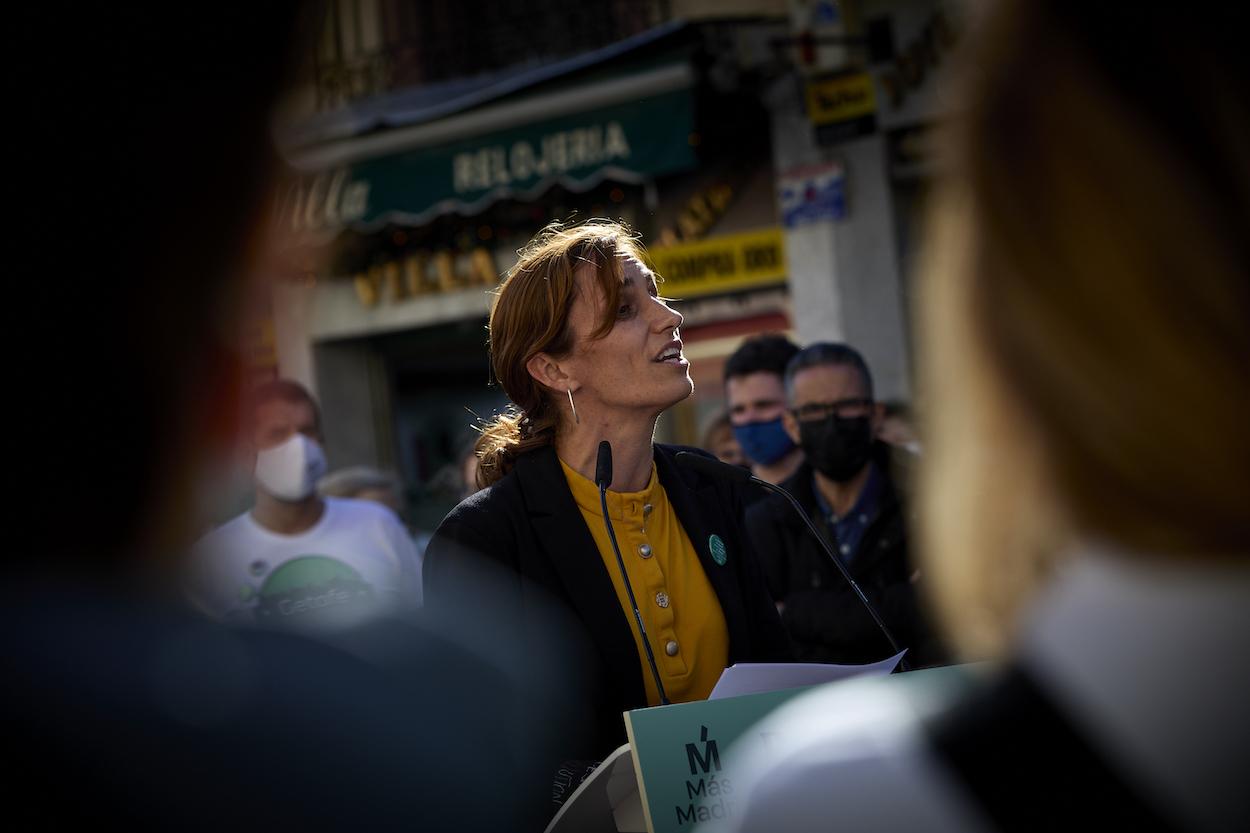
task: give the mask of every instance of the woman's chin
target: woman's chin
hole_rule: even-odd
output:
[[[665,408],[671,407],[690,397],[694,391],[694,385],[693,381],[687,373],[681,386],[676,388],[678,392],[676,396]]]
[[[687,374],[683,379],[675,379],[660,389],[653,389],[645,396],[607,404],[605,421],[611,424],[626,425],[632,418],[646,415],[648,419],[653,419],[670,408],[687,399],[694,393],[694,383]]]

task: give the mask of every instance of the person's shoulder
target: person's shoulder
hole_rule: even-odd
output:
[[[498,481],[466,497],[449,511],[438,526],[433,536],[435,540],[466,531],[480,533],[499,527],[508,518],[524,508],[524,498],[514,469]]]
[[[492,562],[512,563],[517,547],[518,527],[524,522],[525,504],[513,471],[499,481],[463,499],[442,520],[432,535],[424,553],[427,588],[450,574],[474,575],[474,587],[480,587],[486,576],[494,576]],[[445,597],[450,590],[444,586],[442,592]]]
[[[332,515],[334,520],[346,520],[352,522],[364,522],[387,526],[400,523],[399,518],[393,510],[386,506],[375,501],[355,498],[337,497],[325,497],[326,512]]]
[[[902,446],[894,445],[878,440],[874,449],[873,459],[882,475],[891,498],[896,502],[905,506],[909,504],[921,458],[920,454]]]
[[[490,515],[518,502],[521,497],[521,487],[515,468],[499,480],[477,491],[461,500],[449,513],[447,517],[468,518],[477,518]]]
[[[854,680],[799,696],[766,718],[753,734],[762,740],[750,741],[734,750],[732,764],[740,774],[734,784],[739,810],[733,830],[804,831],[828,826],[834,818],[850,829],[874,831],[911,829],[979,831],[984,829],[947,784],[948,779],[928,745],[924,719],[936,706],[900,687],[892,677]],[[901,794],[909,800],[896,801]]]
[[[250,517],[250,509],[206,531],[198,540],[193,547],[193,551],[203,553],[219,550],[225,545],[233,544],[241,538],[252,537],[256,531],[255,523]]]
[[[678,459],[678,455],[688,454],[710,460],[718,460],[715,456],[703,449],[690,446],[662,443],[654,443],[653,452],[656,463],[666,468],[670,468],[677,472],[678,476],[689,485],[706,484],[729,488],[732,484],[726,479],[710,476],[703,472],[681,464]]]
[[[714,455],[703,449],[696,447],[676,444],[660,443],[655,443],[654,448],[657,452],[670,458],[675,458],[678,453],[687,452],[702,457],[710,459],[716,459]]]
[[[780,482],[778,486],[795,495],[810,491],[814,476],[814,468],[806,461],[802,461],[791,475]]]
[[[375,501],[352,498],[325,497],[325,518],[314,527],[320,534],[333,535],[366,536],[372,539],[379,535],[384,540],[408,539],[408,533],[398,514],[390,508]]]
[[[750,503],[745,509],[744,519],[748,527],[771,525],[787,517],[788,505],[782,497],[772,493],[768,493]]]
[[[803,523],[793,513],[793,509],[785,498],[773,492],[769,492],[746,509],[746,519],[749,524],[758,524],[784,522]],[[813,472],[808,464],[802,463],[793,475],[776,485],[794,496],[802,505],[811,491],[810,485]]]
[[[654,457],[661,480],[670,488],[676,484],[717,496],[717,500],[725,506],[739,506],[745,502],[743,485],[730,477],[717,476],[681,463],[678,455],[687,454],[711,461],[719,462],[716,457],[703,449],[683,445],[656,443],[653,447]]]

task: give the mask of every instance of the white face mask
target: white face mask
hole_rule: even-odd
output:
[[[255,469],[255,478],[260,488],[274,497],[287,502],[298,502],[311,495],[318,480],[326,473],[327,465],[324,453],[318,443],[299,433],[294,433],[291,437],[277,446],[258,452]]]

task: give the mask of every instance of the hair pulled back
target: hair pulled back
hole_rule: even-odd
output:
[[[475,449],[479,458],[478,487],[488,487],[509,472],[519,455],[553,443],[563,415],[556,398],[564,392],[551,390],[533,378],[526,367],[531,358],[542,352],[557,357],[568,355],[574,344],[569,322],[570,313],[578,291],[576,277],[580,269],[595,277],[605,299],[599,323],[589,337],[602,338],[612,329],[623,277],[621,258],[632,257],[644,263],[643,251],[632,230],[622,223],[594,219],[578,225],[551,223],[518,252],[519,258],[498,289],[489,320],[489,340],[493,373],[514,406],[483,427]]]

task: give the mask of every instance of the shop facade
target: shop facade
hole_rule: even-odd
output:
[[[508,404],[491,378],[485,341],[491,292],[515,260],[515,251],[548,221],[602,217],[625,220],[637,231],[688,322],[684,332],[702,396],[667,417],[659,430],[664,438],[692,443],[719,398],[718,370],[734,333],[762,324],[788,329],[785,258],[776,212],[765,111],[735,89],[712,89],[698,66],[701,33],[684,25],[671,25],[601,57],[580,56],[568,73],[547,69],[547,80],[461,112],[361,136],[312,142],[289,156],[295,171],[279,205],[281,221],[304,247],[325,259],[306,280],[284,281],[275,288],[273,330],[280,373],[312,387],[321,402],[331,465],[369,464],[397,470],[409,488],[414,523],[428,529],[458,495],[458,457],[473,437],[472,426]],[[739,99],[754,107],[749,131],[736,124]]]
[[[832,5],[855,14],[833,29],[857,45],[807,64],[797,55],[811,23],[809,3],[785,18],[697,26],[674,21],[609,47],[524,73],[477,80],[456,99],[406,98],[298,126],[289,158],[295,171],[281,206],[282,223],[324,259],[307,280],[283,282],[275,289],[273,339],[279,374],[307,383],[321,399],[331,465],[369,464],[396,470],[408,485],[415,525],[430,528],[459,495],[457,458],[473,437],[472,426],[508,404],[491,378],[486,343],[491,291],[515,261],[515,251],[550,220],[622,218],[637,230],[679,311],[697,393],[661,418],[658,439],[697,444],[707,423],[723,406],[723,362],[747,334],[780,330],[800,342],[846,340],[866,353],[882,400],[910,401],[912,364],[908,321],[909,267],[918,243],[918,219],[931,166],[926,140],[937,113],[934,78],[949,43],[949,22],[940,3],[867,2]]]

